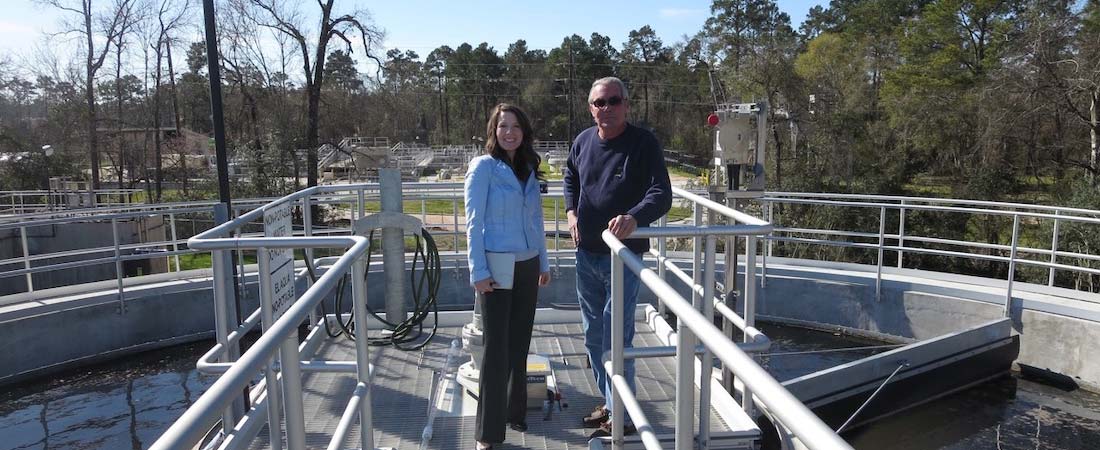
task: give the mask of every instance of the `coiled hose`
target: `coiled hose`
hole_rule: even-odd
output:
[[[415,237],[416,247],[409,279],[413,286],[413,314],[401,322],[395,323],[381,317],[367,305],[368,312],[393,332],[386,336],[367,337],[368,343],[373,346],[384,346],[391,345],[400,350],[417,350],[425,346],[436,335],[438,327],[438,306],[437,299],[442,273],[441,262],[438,249],[433,238],[426,229],[421,229],[421,233]],[[342,334],[353,340],[357,338],[354,327],[354,314],[349,312],[345,321],[341,317],[341,312],[344,293],[350,274],[346,274],[338,283],[334,302],[336,327],[331,326],[323,301],[320,306],[326,334],[334,339]],[[430,313],[434,315],[434,322],[426,338],[416,344],[408,345],[421,339],[424,333],[424,322]],[[376,247],[374,237],[375,230],[371,230],[368,238],[370,242],[367,254],[367,268]],[[307,270],[312,280],[316,281],[318,277],[312,261],[306,257]],[[418,276],[418,262],[423,264]]]

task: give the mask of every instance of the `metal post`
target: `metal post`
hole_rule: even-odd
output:
[[[756,283],[755,279],[756,265],[757,236],[746,236],[746,250],[745,254],[746,262],[744,293],[744,318],[746,328],[755,327],[756,289]],[[743,410],[751,417],[754,415],[754,407],[752,394],[747,385],[744,389],[742,401]],[[752,338],[746,332],[744,335],[744,342],[750,342]]]
[[[876,267],[876,280],[875,289],[876,301],[881,301],[881,291],[882,271],[884,251],[884,242],[885,218],[886,210],[883,206],[880,210],[880,221],[879,228],[878,249]]]
[[[235,362],[240,355],[239,343],[229,346],[228,335],[236,326],[238,322],[235,298],[234,265],[232,260],[231,251],[223,250],[211,251],[212,263],[214,296],[215,330],[216,341],[226,349],[224,354],[219,357],[220,362]],[[223,412],[222,421],[223,432],[229,434],[233,429],[239,418],[243,417],[245,410],[245,395],[237,399]],[[224,202],[214,205],[213,215],[215,223],[223,223],[228,221],[228,207]]]
[[[699,449],[704,450],[709,448],[710,429],[711,387],[711,379],[713,367],[713,355],[710,349],[706,348],[702,355],[700,383],[699,428]],[[714,296],[716,237],[709,234],[706,238],[704,264],[702,311],[704,317],[713,319],[713,300]]]
[[[905,200],[901,200],[902,209],[900,209],[899,226],[899,235],[898,246],[899,246],[897,262],[897,268],[903,268],[903,258],[904,252],[900,249],[904,248],[905,224],[905,217],[906,211],[905,204]]]
[[[624,341],[624,326],[623,322],[625,317],[623,293],[624,267],[622,260],[617,253],[612,252],[611,268],[612,320],[611,342],[613,373],[607,376],[622,376],[624,372],[624,359],[623,355]],[[627,415],[621,395],[611,388],[612,410],[615,415],[612,424],[612,447],[616,450],[622,450],[625,419]],[[694,355],[690,351],[689,356]]]
[[[1007,284],[1005,308],[1005,317],[1010,317],[1012,301],[1012,293],[1016,263],[1017,250],[1020,218],[1019,214],[1014,214],[1013,228],[1009,263]]]
[[[556,251],[560,250],[560,231],[559,206],[559,202],[556,198],[554,201],[554,245],[555,252]]]
[[[385,288],[385,308],[387,321],[394,325],[398,325],[406,319],[405,298],[404,290],[405,284],[404,234],[401,228],[383,228],[382,233]],[[392,169],[379,169],[381,206],[381,211],[397,214],[402,213],[402,191],[400,170]],[[457,237],[455,242],[457,250]]]
[[[268,406],[267,410],[268,418],[269,441],[272,450],[280,450],[282,446],[282,391],[275,368],[276,356],[265,366],[265,375]],[[262,323],[265,330],[273,325],[275,319],[272,302],[272,285],[270,259],[267,248],[261,247],[257,249],[257,255],[261,316]]]
[[[761,257],[761,286],[766,288],[767,282],[767,259],[771,254],[772,241],[766,238],[765,245],[766,248]],[[763,202],[767,206],[768,214],[768,223],[771,224],[772,215],[772,211],[774,204],[770,202]]]
[[[24,264],[24,269],[28,271],[25,275],[27,290],[28,293],[34,292],[33,280],[32,273],[29,272],[31,268],[31,263],[29,251],[28,239],[26,227],[20,227],[20,233]]]
[[[305,425],[300,360],[298,349],[298,341],[296,335],[292,334],[282,344],[280,350],[281,367],[283,375],[282,386],[283,399],[285,407],[285,419],[287,446],[289,450],[305,450]]]
[[[177,272],[181,271],[180,259],[178,253],[178,241],[176,224],[174,212],[169,214],[171,236],[172,242],[173,253],[177,253],[174,256],[176,270]]]
[[[675,450],[690,450],[694,448],[694,360],[695,336],[679,317],[677,317],[676,392],[675,403],[676,407]],[[698,285],[702,282],[701,238],[693,238],[693,285]],[[702,207],[696,202],[693,206],[693,218],[696,226],[701,226]],[[692,289],[693,308],[699,310],[701,301],[699,294]]]
[[[1060,220],[1055,217],[1053,228],[1050,261],[1052,265],[1056,263],[1056,259],[1058,250]],[[1053,286],[1055,279],[1055,267],[1049,267],[1048,286]],[[1060,210],[1055,210],[1055,216],[1060,215]]]
[[[357,192],[357,219],[361,219],[365,217],[365,193],[363,188],[359,188]],[[422,223],[424,222],[422,217]]]
[[[366,386],[365,394],[359,404],[361,449],[373,449],[374,438],[373,434],[372,407],[371,395],[372,389],[369,371],[369,344],[366,338],[368,329],[367,294],[366,277],[367,269],[365,259],[361,258],[354,263],[352,273],[353,306],[357,332],[361,334],[362,338],[355,341],[356,349],[357,371],[358,381]]]
[[[458,221],[458,209],[457,205],[458,201],[457,191],[453,197],[452,195],[453,217],[453,232],[452,232],[454,244],[454,252],[457,253],[460,251],[459,246]],[[458,268],[456,264],[456,269]]]
[[[422,198],[420,200],[420,223],[428,223],[428,201]]]
[[[662,259],[667,257],[667,239],[663,237],[659,237],[657,240],[657,245],[658,253]],[[663,300],[658,297],[658,311],[662,318],[665,318],[667,308],[666,307]],[[666,269],[664,264],[659,263],[657,266],[657,272],[662,281],[666,280]],[[667,214],[659,219],[659,227],[666,227],[668,222]]]
[[[121,314],[125,313],[123,279],[124,275],[122,266],[119,236],[117,226],[117,219],[111,219],[112,228],[112,232],[114,247],[115,268],[117,285],[117,293],[119,304],[118,313]]]

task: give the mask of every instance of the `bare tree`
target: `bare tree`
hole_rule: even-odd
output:
[[[180,134],[179,125],[178,104],[175,100],[174,77],[171,68],[171,57],[172,33],[185,24],[187,15],[191,5],[189,0],[185,0],[181,3],[173,0],[161,0],[158,8],[156,17],[157,21],[156,36],[152,44],[156,62],[154,82],[153,105],[153,117],[155,156],[155,202],[160,202],[162,198],[163,164],[162,157],[163,153],[161,138],[161,116],[162,70],[164,55],[167,51],[170,76],[173,88],[172,92],[176,132]],[[185,161],[185,156],[180,159]]]
[[[317,0],[319,18],[317,33],[314,37],[303,24],[303,19],[299,12],[280,0],[237,0],[238,11],[258,24],[278,31],[290,37],[297,45],[301,52],[307,104],[307,125],[306,134],[307,160],[307,186],[317,186],[318,171],[319,113],[322,88],[324,81],[324,66],[328,52],[328,45],[334,37],[344,42],[349,53],[353,50],[352,40],[347,36],[357,31],[366,55],[380,64],[379,60],[371,54],[372,47],[382,39],[382,32],[370,26],[369,15],[365,10],[357,10],[351,13],[339,15],[334,13],[334,0]]]
[[[124,12],[130,10],[132,0],[116,0],[108,10],[97,12],[93,5],[93,0],[37,0],[42,4],[77,16],[65,22],[59,34],[74,34],[83,37],[86,43],[85,54],[85,100],[87,104],[87,114],[88,148],[91,167],[91,189],[98,189],[100,185],[99,173],[100,169],[100,157],[97,142],[97,116],[95,94],[95,80],[96,74],[103,64],[111,43],[121,34],[125,17]],[[107,40],[100,48],[95,44],[94,37],[98,35],[103,37]]]

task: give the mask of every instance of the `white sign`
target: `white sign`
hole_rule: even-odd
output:
[[[294,282],[293,249],[267,249],[266,254],[258,256],[268,258],[269,263],[270,277],[272,282],[271,297],[273,316],[273,320],[277,320],[290,306],[296,299]],[[287,237],[292,235],[291,204],[287,202],[277,207],[269,209],[264,212],[264,237]]]

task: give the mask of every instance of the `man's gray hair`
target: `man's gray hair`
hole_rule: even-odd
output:
[[[592,93],[598,86],[605,85],[615,85],[619,88],[621,97],[625,100],[629,99],[627,88],[622,80],[616,77],[604,77],[594,81],[590,89],[588,101],[592,102]]]

